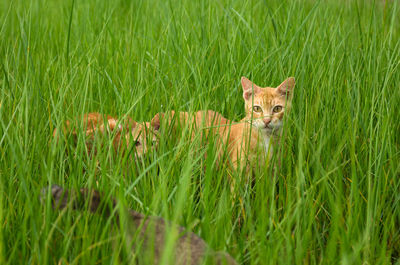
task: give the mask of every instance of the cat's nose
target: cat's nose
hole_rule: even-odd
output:
[[[271,120],[271,118],[267,117],[269,118],[263,118],[263,121],[266,126],[268,126],[270,124]]]

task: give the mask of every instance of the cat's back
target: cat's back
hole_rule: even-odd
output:
[[[86,130],[92,130],[102,125],[104,125],[104,123],[106,120],[109,124],[110,121],[114,121],[118,120],[114,117],[110,115],[106,115],[96,112],[92,112],[83,115],[83,122],[86,128]]]
[[[195,119],[197,124],[202,124],[205,126],[210,126],[225,125],[229,123],[229,120],[224,117],[223,116],[223,115],[218,112],[211,110],[203,110],[195,113]]]

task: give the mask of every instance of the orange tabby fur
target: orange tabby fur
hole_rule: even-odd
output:
[[[160,119],[165,119],[167,116],[167,124],[172,127],[172,129],[176,130],[179,128],[184,128],[184,126],[189,125],[191,130],[191,139],[193,140],[196,134],[196,132],[200,132],[201,136],[207,136],[210,131],[215,135],[219,130],[218,126],[227,126],[230,122],[219,113],[211,110],[203,111],[199,111],[193,114],[186,112],[175,112],[173,110],[167,113],[159,113],[154,116],[151,122],[152,123],[160,124],[161,123]]]

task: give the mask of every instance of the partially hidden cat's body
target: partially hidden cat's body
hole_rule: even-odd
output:
[[[129,116],[124,119],[118,119],[115,117],[109,115],[105,115],[95,112],[84,114],[82,118],[75,119],[74,121],[66,121],[61,131],[58,129],[53,130],[53,137],[57,139],[61,138],[61,132],[65,136],[72,135],[76,144],[77,141],[78,129],[82,129],[86,137],[85,143],[89,154],[95,151],[95,137],[113,136],[112,141],[113,147],[115,151],[124,151],[132,144],[135,149],[135,155],[140,156],[147,152],[148,142],[151,141],[151,145],[157,144],[158,138],[156,132],[158,129],[157,124],[151,124],[147,122],[140,123],[135,121]]]
[[[175,127],[185,125],[191,126],[192,132],[192,138],[197,132],[208,137],[211,133],[216,139],[217,145],[221,147],[218,151],[219,156],[225,151],[229,156],[231,165],[236,170],[240,170],[244,168],[248,170],[256,164],[260,166],[264,164],[271,156],[272,152],[272,142],[275,134],[282,126],[284,113],[290,108],[290,99],[295,83],[294,78],[289,78],[276,88],[267,87],[263,88],[256,85],[246,78],[242,77],[243,96],[245,104],[246,117],[238,122],[233,122],[223,117],[220,113],[209,110],[207,111],[199,111],[193,114],[185,112],[176,112],[172,111],[165,114],[158,114],[152,119],[159,122],[160,118],[167,118],[167,122],[170,126]]]
[[[182,265],[193,265],[202,264],[206,260],[214,264],[221,264],[232,265],[237,264],[235,260],[225,252],[215,252],[209,248],[203,239],[193,233],[189,232],[184,228],[170,223],[159,217],[146,216],[130,209],[126,218],[127,239],[133,240],[130,246],[132,246],[132,257],[135,256],[136,264],[160,264],[163,253],[166,243],[166,232],[175,229],[177,233],[177,236],[172,253],[173,264]],[[54,184],[52,187],[42,189],[41,194],[41,199],[44,203],[49,191],[53,208],[64,208],[69,206],[76,210],[84,210],[86,204],[90,212],[102,214],[107,218],[112,217],[118,225],[119,221],[119,213],[116,208],[116,200],[105,200],[101,193],[93,190],[81,189],[79,191],[67,190]]]

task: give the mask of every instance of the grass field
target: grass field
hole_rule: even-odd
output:
[[[226,251],[243,264],[399,264],[400,238],[400,1],[255,1],[125,0],[105,1],[7,0],[0,3],[0,264],[125,264],[122,231],[112,235],[111,222],[91,214],[71,211],[53,212],[49,204],[41,205],[38,198],[41,187],[56,183],[69,188],[87,187],[97,189],[120,200],[121,204],[150,215],[158,215],[188,228],[203,238],[213,249]],[[217,169],[212,154],[205,159],[196,150],[194,143],[162,136],[159,148],[137,164],[129,162],[123,155],[112,156],[109,144],[91,160],[85,153],[82,134],[77,147],[63,143],[50,142],[52,131],[64,121],[94,110],[119,116],[127,114],[139,121],[149,120],[158,112],[174,109],[188,111],[214,109],[230,119],[240,120],[244,115],[240,78],[243,74],[262,86],[277,86],[289,75],[297,79],[292,109],[285,122],[282,144],[276,148],[276,155],[251,187],[243,185],[237,191],[243,201],[232,204],[227,170]],[[280,162],[279,172],[271,169]]]

